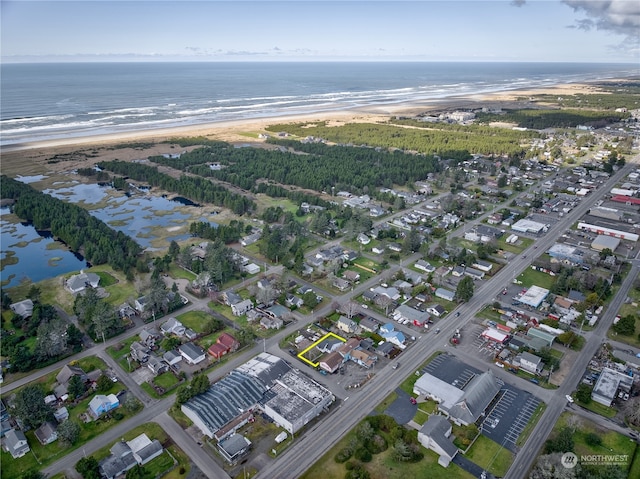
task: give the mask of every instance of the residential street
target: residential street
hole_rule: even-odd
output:
[[[438,337],[431,331],[426,331],[403,353],[399,368],[393,371],[389,368],[377,372],[365,387],[347,391],[339,387],[333,391],[338,399],[337,410],[301,436],[275,460],[258,472],[257,478],[297,478],[400,384],[403,380],[436,351],[451,348],[447,341],[457,328],[462,328],[474,318],[474,314],[524,270],[528,267],[534,256],[533,246],[507,264],[490,280],[477,287],[473,298],[455,309],[461,315],[456,320],[452,313],[438,325],[442,331]],[[99,437],[46,468],[43,472],[52,474],[71,469],[84,454],[89,455],[98,449],[119,439],[128,430],[150,421],[159,423],[193,461],[208,477],[223,478],[228,477],[207,452],[182,430],[166,413],[175,400],[173,395],[161,400],[151,399],[129,376],[124,374],[106,352],[106,348],[121,341],[121,336],[96,345],[92,348],[2,387],[4,394],[60,368],[72,360],[94,355],[101,357],[116,373],[126,388],[144,402],[145,407],[141,413],[115,426]],[[590,359],[606,337],[606,333],[638,273],[640,261],[633,261],[633,266],[605,313],[600,319],[561,387],[555,390],[543,389],[503,371],[494,371],[496,376],[534,394],[547,403],[547,408],[525,444],[517,455],[506,477],[516,479],[524,478],[566,404],[565,396],[575,389]],[[380,277],[373,277],[344,294],[330,299],[323,306],[306,317],[294,312],[297,321],[273,336],[234,356],[208,374],[212,382],[226,375],[233,369],[264,350],[284,357],[278,345],[284,337],[332,312],[333,304],[337,302],[341,304],[360,295],[379,281]],[[594,193],[581,201],[578,206],[551,227],[547,234],[536,240],[535,246],[539,252],[545,251],[603,195],[637,164],[629,162]],[[454,352],[475,367],[485,367],[485,363],[468,351],[459,348]],[[190,303],[180,313],[192,310],[207,310],[208,297],[202,300],[189,296]],[[391,277],[401,265],[392,265],[383,275]],[[368,309],[366,313],[388,323],[387,318]],[[402,260],[405,265],[410,264],[421,256],[417,254]],[[141,325],[129,330],[126,335],[136,334],[146,326]],[[279,265],[269,271],[279,270]]]

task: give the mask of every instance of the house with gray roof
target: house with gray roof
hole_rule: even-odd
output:
[[[141,363],[145,363],[149,358],[149,348],[145,345],[144,345],[137,341],[134,341],[130,346],[130,356],[135,360]]]
[[[190,343],[181,344],[178,348],[178,350],[185,360],[190,364],[194,365],[204,361],[206,357],[204,349],[197,345],[193,343],[189,342]]]
[[[57,426],[48,420],[47,422],[43,423],[40,427],[36,429],[34,433],[39,442],[43,445],[50,444],[58,439]]]
[[[66,282],[66,286],[69,291],[74,294],[79,293],[83,291],[89,287],[93,288],[97,288],[100,282],[100,278],[97,274],[93,273],[87,273],[81,272],[81,273],[70,277]]]
[[[455,292],[448,290],[444,288],[437,288],[435,292],[435,296],[448,301],[453,302],[455,299]]]
[[[8,452],[9,452],[14,459],[20,458],[29,452],[30,450],[26,437],[23,432],[19,430],[11,429],[5,433],[3,444],[3,448]]]
[[[31,316],[33,312],[33,301],[30,299],[25,299],[25,300],[11,304],[10,307],[11,311],[12,311],[23,319],[25,319]]]
[[[452,426],[444,416],[440,415],[432,414],[427,421],[418,432],[418,439],[422,446],[435,452],[439,455],[438,462],[442,467],[447,467],[451,461],[458,452],[458,448],[453,443],[450,437],[452,430]]]
[[[72,376],[76,375],[80,376],[81,380],[86,383],[87,379],[87,375],[80,367],[67,364],[61,370],[56,377],[57,382],[61,384],[67,384]]]
[[[254,307],[253,303],[250,298],[245,300],[242,300],[238,302],[231,305],[232,313],[235,316],[241,316],[245,314]]]
[[[178,319],[172,317],[160,326],[161,332],[166,336],[172,334],[180,337],[184,336],[186,329]]]
[[[169,366],[173,366],[181,361],[182,361],[183,357],[176,351],[174,350],[170,350],[172,351],[168,351],[163,354],[163,359]]]
[[[377,332],[378,328],[379,328],[380,324],[377,320],[371,317],[366,317],[361,320],[359,324],[361,329],[365,331],[374,333]]]
[[[150,354],[146,363],[147,368],[151,370],[154,375],[162,374],[168,370],[168,366],[167,363],[157,356],[153,354]]]
[[[229,464],[236,464],[240,458],[242,458],[250,449],[252,444],[250,440],[239,434],[235,433],[217,443],[217,448],[220,453]]]
[[[428,262],[422,259],[417,261],[414,265],[415,268],[419,269],[428,273],[430,273],[434,272],[436,268]]]
[[[126,442],[122,440],[115,443],[110,449],[111,455],[99,462],[99,470],[102,476],[108,479],[113,479],[124,474],[137,465],[142,465],[146,464],[163,453],[163,447],[157,439],[151,440],[144,433],[139,436],[131,440]]]

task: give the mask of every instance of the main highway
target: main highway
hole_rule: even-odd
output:
[[[355,389],[351,396],[340,404],[339,409],[330,419],[321,422],[284,452],[279,459],[261,470],[256,477],[267,479],[274,477],[292,479],[298,478],[342,437],[370,412],[373,408],[398,387],[401,382],[435,352],[447,346],[444,342],[452,335],[457,328],[461,328],[473,318],[473,314],[499,293],[505,286],[531,263],[522,255],[509,263],[495,276],[477,289],[472,299],[455,310],[461,314],[457,321],[444,319],[439,336],[425,335],[404,352],[400,367],[396,370],[381,372],[375,375],[363,389]],[[638,270],[635,264],[595,330],[595,334],[583,349],[570,374],[548,403],[547,407],[526,443],[517,455],[507,475],[508,478],[519,479],[524,478],[565,405],[565,396],[575,388],[589,360],[602,343],[595,338],[604,336],[617,310],[624,300]],[[541,251],[545,251],[554,244],[564,231],[588,211],[590,207],[636,166],[629,163],[606,181],[594,194],[586,198],[560,221],[551,227],[545,236],[536,241],[536,246]]]
[[[454,320],[452,313],[440,323],[441,334],[437,336],[432,333],[424,334],[405,350],[400,366],[396,370],[380,371],[362,388],[349,390],[350,397],[344,397],[344,393],[335,393],[341,400],[331,413],[299,438],[275,460],[259,471],[256,477],[268,479],[275,478],[297,478],[398,386],[402,381],[435,352],[447,346],[445,342],[457,328],[461,328],[472,319],[474,314],[530,264],[526,254],[515,258],[490,280],[480,284],[471,300],[455,309],[461,315]],[[133,393],[144,396],[145,407],[141,413],[117,425],[95,439],[46,468],[43,472],[50,474],[71,470],[77,460],[118,439],[128,430],[150,421],[158,422],[209,478],[224,478],[229,477],[207,453],[165,413],[174,401],[174,395],[161,400],[150,399],[131,385]],[[619,306],[624,299],[638,271],[637,261],[610,306],[596,328],[593,336],[580,354],[575,367],[562,385],[550,399],[546,410],[522,450],[518,454],[508,474],[511,479],[524,477],[565,404],[564,395],[574,389],[586,364],[601,343],[595,337],[603,337]],[[536,247],[544,252],[601,197],[635,166],[629,162],[550,229],[545,236],[536,241]],[[279,341],[292,332],[288,328],[233,357],[208,375],[214,381],[265,349],[275,354],[280,354]],[[341,303],[359,295],[380,279],[374,277],[307,316],[295,315],[298,320],[293,327],[298,329],[331,312],[334,302]],[[2,387],[3,394],[61,367],[59,363]],[[64,362],[96,354],[104,357],[106,348],[122,340],[115,338],[69,358]],[[207,309],[207,300],[194,299],[185,309]],[[394,265],[384,275],[391,275],[401,267]],[[137,333],[145,326],[139,326],[128,333]],[[404,259],[405,264],[419,256]],[[534,252],[532,246],[526,253]]]

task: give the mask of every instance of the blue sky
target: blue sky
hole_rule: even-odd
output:
[[[337,60],[614,62],[640,62],[640,2],[627,0],[587,1],[576,0],[366,1],[179,1],[8,1],[2,0],[0,34],[2,61],[202,61]]]

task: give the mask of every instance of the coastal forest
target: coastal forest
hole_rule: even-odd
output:
[[[215,184],[201,177],[184,175],[177,179],[167,174],[161,172],[155,167],[138,163],[113,160],[115,161],[105,161],[98,163],[98,167],[119,175],[123,175],[138,181],[147,183],[152,186],[176,193],[184,196],[195,202],[202,202],[225,207],[229,209],[238,215],[242,215],[255,209],[255,203],[243,195],[231,192],[228,188]]]
[[[462,161],[469,159],[471,153],[499,156],[503,155],[521,157],[531,139],[540,137],[540,133],[533,131],[525,132],[502,128],[451,125],[444,123],[429,123],[412,120],[395,119],[393,123],[386,124],[360,123],[350,123],[335,127],[322,122],[311,124],[304,123],[272,125],[266,129],[274,133],[283,132],[304,138],[310,136],[321,138],[332,143],[396,149],[408,152],[415,152],[427,155],[436,155],[441,158]],[[280,145],[283,141],[278,138],[270,138],[269,142]]]
[[[273,140],[281,148],[274,150],[258,148],[234,148],[231,144],[212,146],[208,145],[184,154],[179,159],[156,156],[149,158],[155,163],[183,170],[196,175],[211,177],[250,191],[264,179],[282,185],[291,185],[320,192],[329,190],[333,187],[339,190],[370,189],[408,184],[426,178],[429,173],[440,171],[442,166],[437,157],[430,155],[420,155],[398,151],[391,152],[379,149],[348,146],[332,146],[321,143],[303,143],[292,140]],[[269,195],[280,196],[291,196],[280,189],[272,189],[270,185],[257,190]],[[311,204],[317,204],[316,200],[300,195]],[[220,164],[219,169],[212,169],[210,163]],[[466,160],[470,156],[466,151],[463,156]]]

